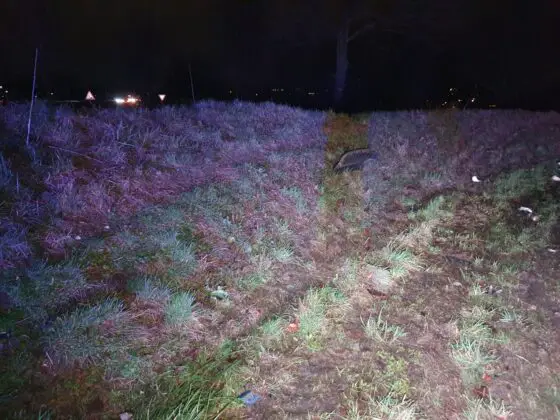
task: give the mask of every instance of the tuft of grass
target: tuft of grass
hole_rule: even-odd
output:
[[[267,282],[267,276],[262,273],[258,272],[247,275],[243,277],[237,281],[238,286],[243,289],[251,291],[263,284]]]
[[[524,317],[512,309],[503,309],[500,314],[500,322],[507,323],[519,323],[523,322],[524,318]]]
[[[499,176],[494,183],[495,195],[499,203],[503,205],[512,199],[520,197],[544,193],[548,183],[549,175],[545,166],[541,165],[534,168],[518,170],[505,174]]]
[[[13,266],[24,261],[30,257],[31,253],[31,248],[27,240],[27,229],[19,223],[15,223],[5,219],[0,219],[1,223],[0,232],[0,264],[5,267]]]
[[[29,267],[22,271],[18,270],[9,270],[3,273],[3,281],[0,290],[4,290],[10,297],[15,307],[23,311],[27,320],[34,324],[38,324],[46,321],[50,315],[56,314],[60,308],[85,295],[88,290],[95,290],[95,285],[88,285],[79,265],[75,259],[71,259],[59,264],[51,265],[43,261],[34,261]]]
[[[50,329],[43,338],[48,360],[55,365],[71,366],[76,364],[84,366],[101,361],[108,354],[115,354],[121,351],[126,345],[126,341],[117,334],[106,334],[103,327],[110,329],[114,327],[120,332],[125,321],[124,306],[119,300],[111,298],[93,306],[78,309],[62,317],[57,318]]]
[[[171,326],[180,326],[192,319],[196,305],[194,296],[188,292],[181,292],[174,295],[168,303],[165,309],[165,319],[167,324]]]
[[[468,398],[467,403],[467,408],[463,414],[467,420],[483,420],[506,419],[513,415],[513,413],[507,409],[503,401],[499,402],[491,398],[486,400],[482,399],[474,399]]]
[[[275,317],[264,322],[253,335],[248,338],[244,347],[244,353],[250,357],[253,357],[257,359],[264,353],[268,351],[278,349],[282,347],[282,340],[284,339],[285,329],[288,324],[288,321],[280,317]]]
[[[358,281],[359,261],[353,258],[349,258],[344,261],[339,273],[337,273],[333,281],[336,286],[346,294],[350,294],[358,285]]]
[[[392,395],[387,395],[381,399],[370,398],[368,405],[370,418],[378,419],[397,420],[413,420],[418,417],[418,413],[414,403],[406,398],[407,397],[397,398]]]
[[[365,323],[362,319],[362,323],[366,336],[375,340],[386,343],[392,343],[406,335],[405,331],[400,327],[391,325],[386,321],[382,317],[384,306],[380,308],[377,317],[370,316]]]
[[[469,323],[461,328],[459,340],[452,346],[452,355],[456,362],[460,367],[465,385],[470,386],[479,384],[482,379],[486,366],[496,361],[496,357],[487,351],[487,346],[492,340],[492,332],[489,326],[481,321],[477,321]]]
[[[328,324],[327,312],[335,306],[341,305],[345,302],[345,298],[339,290],[329,286],[319,289],[310,289],[301,303],[298,316],[299,324],[298,337],[301,338],[310,350],[315,351],[320,350],[323,346],[324,337],[328,334],[327,328]]]
[[[271,257],[275,259],[277,261],[281,263],[286,263],[290,262],[293,258],[293,250],[289,248],[283,247],[278,247],[280,248],[276,248],[272,249],[271,253]]]
[[[413,254],[413,252],[405,248],[400,244],[394,241],[383,248],[379,253],[379,265],[389,270],[392,278],[397,279],[402,278],[409,274],[409,272],[419,270],[423,267],[419,258]]]
[[[164,286],[160,286],[160,281],[156,278],[148,276],[143,276],[128,282],[127,287],[129,291],[135,294],[138,299],[149,301],[154,301],[162,303],[167,303],[171,298],[172,293],[170,289]]]
[[[287,188],[285,187],[280,190],[282,194],[294,200],[296,206],[296,210],[301,214],[305,213],[308,209],[308,207],[302,192],[300,188],[296,187],[291,187]]]
[[[205,354],[199,356],[195,362],[186,364],[179,370],[171,369],[160,375],[157,381],[157,393],[140,413],[139,418],[143,420],[158,419],[166,420],[183,419],[218,419],[228,407],[236,402],[236,394],[232,393],[232,389],[238,389],[242,388],[237,382],[239,362],[235,358],[235,353],[230,350],[221,349],[212,356]]]
[[[425,221],[440,220],[452,216],[451,212],[445,209],[449,204],[444,196],[437,196],[428,202],[428,204],[423,208],[414,213],[413,212],[409,213],[409,218],[413,220],[417,219]]]

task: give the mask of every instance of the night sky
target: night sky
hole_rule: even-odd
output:
[[[336,58],[336,37],[343,19],[350,19],[350,32],[367,29],[348,45],[348,94],[350,98],[374,97],[383,102],[406,105],[440,96],[452,85],[507,102],[554,104],[560,94],[560,1],[556,0],[346,0],[158,0],[2,0],[0,6],[0,82],[24,90],[30,84],[35,46],[40,48],[38,79],[40,90],[54,90],[61,95],[81,95],[85,88],[107,92],[132,90],[170,93],[185,96],[189,94],[188,68],[191,64],[197,92],[201,95],[223,96],[231,89],[241,94],[279,87],[324,90],[333,88]]]

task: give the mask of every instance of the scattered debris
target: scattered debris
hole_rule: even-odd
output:
[[[132,420],[133,418],[132,414],[131,414],[127,412],[124,412],[119,415],[120,420]]]
[[[350,151],[342,155],[342,156],[338,163],[333,167],[334,171],[338,173],[348,171],[358,170],[362,169],[365,163],[370,160],[374,161],[378,159],[378,154],[370,149],[357,149],[359,150]]]
[[[492,285],[491,285],[486,289],[486,293],[490,295],[497,295],[501,294],[503,290],[495,287]]]
[[[219,300],[225,300],[229,298],[229,295],[227,291],[223,290],[221,286],[218,286],[217,290],[212,291],[210,294],[211,297],[216,299]]]
[[[473,182],[478,183],[483,182],[475,175],[473,176],[471,177],[473,178],[471,178]]]
[[[521,212],[527,213],[528,216],[532,221],[537,222],[540,218],[541,217],[535,214],[534,214],[533,210],[527,207],[523,206],[522,206],[517,209]]]
[[[238,397],[246,406],[250,406],[255,404],[256,403],[260,400],[261,400],[261,396],[252,392],[253,391],[247,390],[240,394]]]
[[[297,322],[291,322],[286,328],[286,332],[290,333],[294,333],[298,331],[299,329],[299,323]]]

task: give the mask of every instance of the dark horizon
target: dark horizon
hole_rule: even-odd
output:
[[[235,3],[217,0],[205,1],[169,2],[165,6],[121,0],[118,4],[57,0],[47,7],[39,2],[8,0],[0,27],[0,53],[5,59],[0,71],[0,83],[11,87],[10,98],[24,101],[30,94],[35,48],[39,48],[37,87],[40,92],[55,91],[59,98],[80,99],[89,89],[105,96],[120,92],[166,92],[170,97],[191,98],[189,68],[192,72],[197,99],[209,98],[228,99],[229,90],[244,99],[276,87],[333,91],[336,70],[337,38],[341,14],[346,13],[351,21],[349,31],[360,36],[348,43],[348,66],[344,100],[346,106],[361,102],[370,106],[404,107],[444,99],[448,88],[455,87],[468,96],[481,95],[485,101],[502,103],[506,106],[555,108],[560,89],[560,57],[555,52],[555,43],[560,37],[560,3],[546,0],[528,5],[521,1],[502,1],[489,5],[481,1],[459,1],[450,5],[440,0],[435,0],[420,6],[409,0],[374,5],[365,1],[268,2]]]

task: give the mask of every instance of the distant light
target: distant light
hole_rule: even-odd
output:
[[[477,99],[473,97],[471,100],[471,103],[474,103],[476,100]]]
[[[114,97],[114,102],[118,104],[122,104],[125,103],[125,99],[120,97],[116,97],[115,99]]]
[[[54,96],[54,92],[50,92],[51,97],[53,94]]]
[[[0,85],[0,89],[3,89],[3,87],[4,86]]]
[[[497,106],[494,104],[490,104],[489,106],[490,108],[494,108]]]
[[[126,103],[134,104],[138,102],[138,98],[131,96],[127,96],[126,101]]]
[[[234,92],[231,90],[229,90],[229,93],[232,94]]]
[[[164,94],[159,94],[158,96],[161,102],[163,102],[165,99],[166,95]]]

